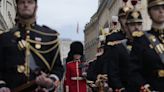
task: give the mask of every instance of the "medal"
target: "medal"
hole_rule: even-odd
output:
[[[20,73],[24,73],[25,69],[25,66],[23,65],[18,65],[17,67],[17,71]]]
[[[37,43],[36,42],[35,47],[36,49],[40,49],[41,48],[41,44]],[[39,37],[35,37],[35,39],[37,42],[41,42],[42,39]]]
[[[39,44],[35,44],[35,48],[38,49],[42,48],[41,47],[41,45]]]

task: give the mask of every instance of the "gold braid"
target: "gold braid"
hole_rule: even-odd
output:
[[[30,39],[28,41],[31,43],[44,45],[50,45],[54,44],[58,42],[58,39],[52,41],[46,42],[41,42]]]
[[[36,33],[47,36],[58,36],[60,34],[56,33],[47,33],[40,31],[30,28],[26,30],[29,30]]]
[[[31,46],[29,46],[32,51],[39,57],[40,57],[40,59],[44,62],[50,72],[52,70],[58,55],[60,50],[59,47],[57,50],[52,62],[51,67],[48,62],[38,51],[39,50],[37,50],[30,45]],[[58,46],[57,44],[56,46]]]
[[[59,46],[59,43],[56,44],[51,48],[47,50],[43,50],[45,51],[38,50],[34,48],[32,48],[36,50],[34,51],[40,52],[38,53],[45,54],[51,52],[53,50],[58,46]],[[32,47],[31,44],[30,46]]]
[[[51,70],[52,70],[56,60],[59,53],[60,49],[58,48],[54,57],[51,65]]]
[[[40,57],[40,58],[44,63],[47,67],[50,72],[51,70],[51,68],[49,64],[45,58],[36,50],[31,46],[29,46],[32,51],[39,57]]]

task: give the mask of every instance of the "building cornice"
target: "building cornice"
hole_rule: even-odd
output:
[[[106,7],[109,9],[112,7],[117,0],[103,0],[103,1],[99,6],[98,10],[97,11],[91,18],[90,22],[86,24],[84,32],[86,32],[90,26],[91,27],[94,23],[96,23],[97,20],[98,22],[100,15],[101,17],[101,15],[103,11]]]

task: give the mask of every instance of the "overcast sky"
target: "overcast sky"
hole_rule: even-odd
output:
[[[60,34],[60,38],[69,38],[73,40],[84,40],[84,34],[83,32],[85,24],[89,22],[91,16],[97,11],[98,5],[98,0],[38,0],[38,10],[37,19],[39,24],[44,24],[54,29],[58,30],[58,31]],[[79,23],[79,34],[76,33],[77,27],[77,23]]]

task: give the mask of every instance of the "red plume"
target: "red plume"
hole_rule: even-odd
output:
[[[131,3],[134,7],[138,2],[138,0],[131,0]]]

